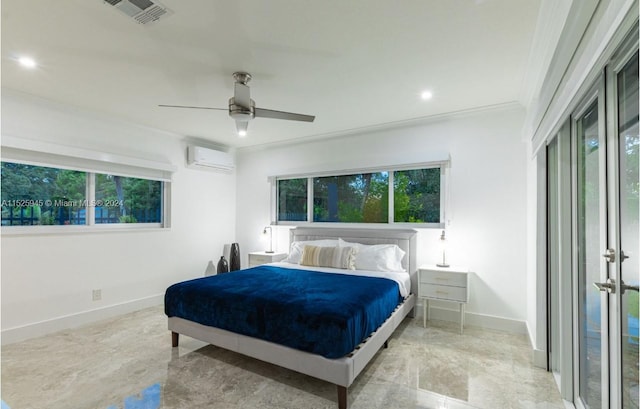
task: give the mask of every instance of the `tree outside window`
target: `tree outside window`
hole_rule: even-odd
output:
[[[95,174],[79,171],[7,162],[1,162],[2,226],[65,225],[82,225],[116,223],[162,223],[163,182],[159,181],[105,174]],[[95,175],[95,191],[88,192],[88,179]],[[87,211],[90,206],[94,209],[92,213]],[[88,221],[88,215],[93,215],[92,219]]]

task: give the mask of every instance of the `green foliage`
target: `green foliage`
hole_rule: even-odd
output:
[[[394,172],[394,218],[395,222],[423,223],[436,223],[440,222],[440,168],[429,168],[427,169],[420,169]]]
[[[86,197],[86,173],[77,171],[65,170],[59,169],[54,183],[55,187],[52,198],[55,200],[64,200],[69,202],[73,202],[78,204],[75,208],[81,208]]]
[[[363,215],[363,221],[366,223],[384,223],[388,222],[388,206],[389,202],[388,199],[389,191],[388,174],[375,174],[369,182],[368,195],[364,198]]]
[[[636,318],[639,318],[639,301],[640,303],[639,293],[636,291],[628,291],[624,293],[627,298],[627,310],[630,315]]]
[[[388,219],[388,172],[324,177],[314,179],[314,221],[324,222],[379,223],[386,223]]]
[[[22,206],[3,205],[2,220],[16,218],[18,223],[21,219],[31,220],[31,224],[49,225],[59,223],[71,223],[79,209],[84,206],[83,200],[86,196],[86,173],[77,171],[5,162],[1,162],[1,194],[3,203],[20,202]],[[56,211],[55,205],[56,201],[63,201],[69,205],[61,212]]]
[[[134,223],[136,219],[133,215],[156,211],[161,206],[162,186],[162,182],[143,179],[125,177],[114,175],[96,174],[96,200],[104,206],[108,208],[116,207],[119,218],[121,223]],[[132,216],[127,219],[126,216]]]
[[[18,164],[17,163],[1,162],[1,181],[2,191],[1,195],[3,201],[14,200],[43,200],[50,199],[54,193],[58,170],[51,168]]]
[[[137,219],[132,215],[125,215],[119,217],[119,222],[122,223],[137,223]]]
[[[340,201],[338,204],[338,221],[343,222],[348,222],[359,223],[364,221],[364,216],[362,211],[360,207],[348,202],[344,202]],[[332,219],[327,221],[333,221]]]
[[[1,162],[1,192],[3,204],[2,215],[3,223],[20,223],[20,221],[43,225],[84,223],[85,211],[87,204],[87,173],[84,172],[6,162]],[[120,215],[124,217],[122,223],[133,223],[138,219],[137,215],[144,217],[157,217],[162,201],[162,182],[101,174],[96,174],[96,198],[98,207],[104,202],[111,216],[119,220]],[[113,216],[113,206],[117,210]]]

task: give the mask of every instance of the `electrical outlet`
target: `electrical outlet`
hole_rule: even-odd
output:
[[[102,297],[101,296],[101,289],[96,289],[92,291],[92,297],[93,301],[100,301]]]

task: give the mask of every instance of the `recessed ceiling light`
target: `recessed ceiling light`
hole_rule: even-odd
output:
[[[421,93],[421,98],[424,100],[428,100],[432,98],[433,96],[433,95],[431,91],[426,90]]]
[[[247,131],[243,130],[239,130],[241,131],[238,131],[238,135],[241,137],[245,137],[247,135]]]
[[[36,64],[35,60],[29,57],[23,56],[18,59],[18,61],[23,67],[31,69],[35,68],[37,64]]]

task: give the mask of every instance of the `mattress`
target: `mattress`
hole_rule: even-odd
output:
[[[165,313],[170,317],[177,317],[202,324],[265,340],[333,359],[342,357],[350,353],[385,321],[402,301],[400,286],[394,279],[357,274],[329,273],[298,268],[286,268],[281,265],[263,265],[244,270],[191,280],[175,284],[168,288],[165,295]]]

